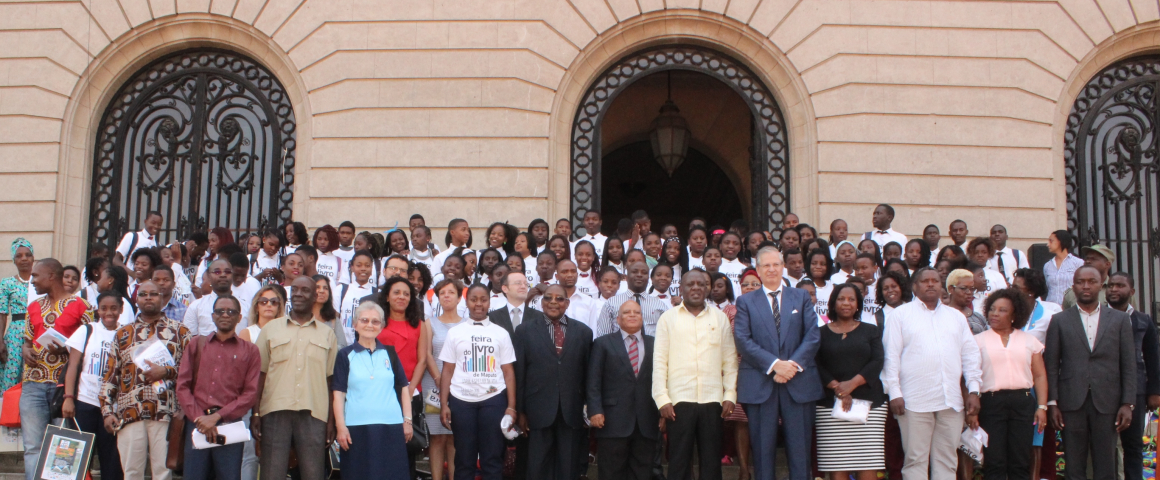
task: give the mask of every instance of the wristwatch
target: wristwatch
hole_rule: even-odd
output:
[[[1038,405],[1037,409],[1040,410],[1046,411],[1048,410],[1048,406],[1046,405]]]

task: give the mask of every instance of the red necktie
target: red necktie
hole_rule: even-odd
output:
[[[635,375],[639,375],[639,355],[637,342],[638,342],[637,338],[634,334],[629,337],[630,343],[628,350],[628,354]]]
[[[561,355],[564,344],[564,330],[559,320],[551,320],[553,328],[554,343],[557,355]]]

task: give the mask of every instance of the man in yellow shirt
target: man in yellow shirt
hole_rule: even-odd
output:
[[[680,479],[691,478],[692,458],[695,444],[700,457],[699,478],[703,480],[720,480],[722,476],[720,461],[722,455],[723,421],[735,407],[738,358],[729,319],[721,310],[707,305],[705,299],[709,290],[709,275],[701,269],[694,269],[684,275],[681,283],[683,303],[663,314],[658,321],[655,340],[652,395],[667,425],[670,444],[669,478]]]

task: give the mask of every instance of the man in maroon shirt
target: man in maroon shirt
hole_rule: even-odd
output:
[[[253,343],[241,340],[235,334],[235,327],[240,320],[240,303],[234,296],[226,295],[217,298],[213,306],[212,317],[216,330],[213,334],[194,338],[189,344],[186,354],[180,366],[176,389],[180,405],[186,416],[184,467],[184,479],[191,480],[214,478],[221,480],[240,480],[245,441],[200,450],[193,447],[191,436],[194,429],[202,433],[212,444],[217,434],[217,425],[238,422],[256,404],[261,362],[259,350]]]

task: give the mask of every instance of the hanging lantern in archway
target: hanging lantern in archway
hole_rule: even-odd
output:
[[[671,71],[668,80],[668,98],[660,110],[659,115],[653,122],[650,134],[651,145],[654,157],[671,178],[675,170],[685,161],[690,136],[686,120],[680,115],[680,111],[671,98]]]

